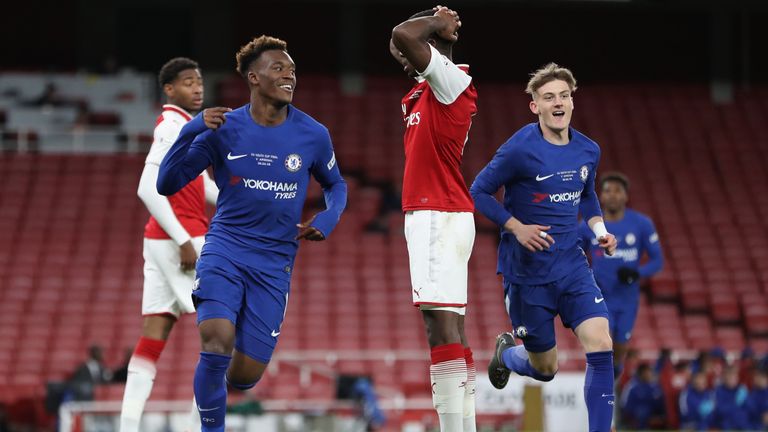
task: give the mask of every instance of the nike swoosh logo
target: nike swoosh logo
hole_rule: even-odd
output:
[[[233,156],[230,151],[227,156],[227,159],[230,160],[235,160],[248,156],[247,154]]]
[[[273,330],[271,333],[272,338],[273,337],[277,337],[282,332],[278,331],[277,332]]]
[[[601,303],[604,299],[605,298],[599,298],[599,300],[596,296],[593,301],[597,304]]]
[[[542,181],[547,179],[555,175],[553,174],[545,176],[543,176],[543,177],[539,175],[536,176],[536,181]]]
[[[216,407],[208,409],[205,409],[201,408],[198,404],[198,410],[201,412],[205,412],[212,411],[218,409],[220,408],[218,407]]]

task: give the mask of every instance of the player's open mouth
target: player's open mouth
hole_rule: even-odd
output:
[[[286,91],[291,92],[293,91],[293,85],[288,84],[284,84],[279,86],[282,89]]]
[[[553,114],[553,116],[557,117],[561,117],[565,115],[565,112],[563,111],[554,111]]]

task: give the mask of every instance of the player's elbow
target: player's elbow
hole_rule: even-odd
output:
[[[480,199],[484,196],[489,194],[480,187],[477,181],[475,181],[470,187],[469,191],[471,196],[474,201],[478,201]]]
[[[168,196],[172,195],[177,192],[176,188],[171,184],[162,177],[164,176],[159,176],[156,185],[157,192],[161,195]]]
[[[408,44],[416,39],[412,33],[408,29],[407,21],[398,25],[393,28],[392,33],[391,39],[394,45],[401,53]]]

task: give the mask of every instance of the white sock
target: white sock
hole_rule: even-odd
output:
[[[142,357],[132,356],[128,366],[128,371],[120,419],[120,432],[139,432],[140,423],[145,404],[151,392],[156,374],[156,368],[154,362]]]
[[[192,405],[190,413],[189,422],[189,426],[187,430],[191,432],[196,432],[201,430],[202,426],[200,416],[195,398],[193,397]]]
[[[461,358],[430,365],[430,371],[434,406],[438,414],[441,428],[441,432],[463,432],[463,411],[465,388],[467,384],[467,371],[465,359]]]
[[[465,388],[463,404],[463,432],[476,432],[475,396],[476,388],[476,369],[473,361],[471,364],[467,364],[467,382]]]

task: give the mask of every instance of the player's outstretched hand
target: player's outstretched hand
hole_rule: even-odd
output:
[[[211,129],[215,130],[222,126],[226,122],[225,113],[231,112],[233,110],[231,108],[223,107],[214,107],[203,110],[203,119],[206,126]]]
[[[191,240],[189,240],[180,246],[180,266],[183,271],[191,271],[195,269],[195,265],[198,257],[195,249],[192,244]]]
[[[317,215],[313,215],[310,219],[297,225],[299,232],[295,238],[297,240],[306,239],[312,241],[320,241],[325,240],[325,238],[321,231],[314,227],[310,226]]]
[[[545,232],[552,227],[537,225],[524,225],[518,221],[512,218],[504,226],[505,229],[515,235],[518,242],[532,252],[541,251],[549,247],[555,243],[554,238]]]
[[[458,40],[458,30],[461,26],[461,22],[458,14],[459,13],[444,6],[439,5],[434,8],[435,12],[434,16],[442,19],[444,23],[444,27],[436,33],[438,36],[450,42],[454,42]]]
[[[613,256],[617,247],[617,241],[615,236],[609,233],[602,237],[598,238],[599,247],[605,249],[605,253],[609,256]]]

